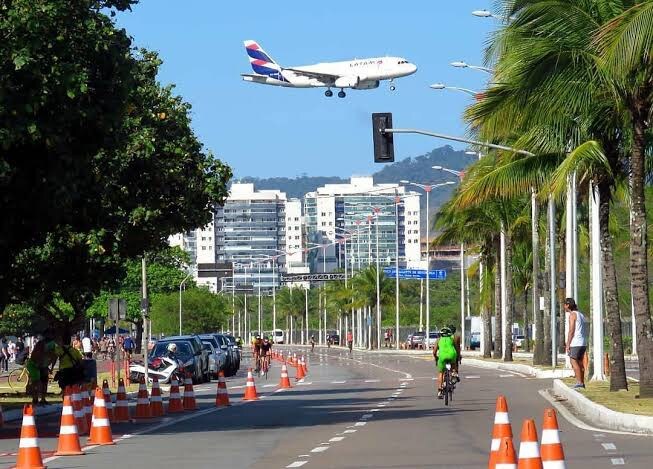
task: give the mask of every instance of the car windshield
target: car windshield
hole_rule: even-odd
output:
[[[214,347],[215,348],[219,348],[219,345],[215,337],[213,336],[208,336],[204,337],[201,337],[202,342],[210,342]]]
[[[208,351],[212,353],[214,349],[213,348],[211,343],[206,341],[204,341],[202,342],[203,346],[203,349]]]
[[[435,332],[431,332],[430,334],[429,332],[429,338],[438,338],[439,336],[439,334]]]
[[[163,343],[159,342],[153,350],[151,354],[152,357],[156,357],[163,356],[167,355],[167,346],[171,343],[176,343],[177,347],[176,355],[182,360],[186,360],[190,359],[193,355],[191,352],[191,348],[189,343],[185,342],[167,342]]]
[[[275,336],[282,336],[283,334],[283,332],[281,331],[275,331]]]

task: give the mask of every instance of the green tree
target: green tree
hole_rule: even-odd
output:
[[[231,302],[221,295],[217,295],[204,288],[190,288],[182,293],[182,334],[189,334],[214,332],[227,325],[231,316]],[[176,335],[179,331],[179,292],[158,294],[154,296],[151,308],[152,331],[157,334]]]

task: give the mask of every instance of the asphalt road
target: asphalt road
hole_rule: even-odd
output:
[[[275,364],[267,380],[257,377],[256,384],[261,399],[253,402],[241,402],[245,373],[227,380],[232,407],[214,408],[215,384],[196,386],[202,410],[149,423],[114,425],[113,432],[118,446],[88,448],[86,456],[46,459],[48,468],[81,467],[105,468],[126,467],[175,467],[292,468],[481,468],[486,467],[496,398],[499,393],[507,397],[514,432],[518,438],[523,418],[535,418],[540,430],[543,410],[550,405],[538,391],[551,386],[551,381],[531,379],[516,374],[462,366],[462,383],[457,387],[452,407],[435,398],[433,363],[425,357],[380,353],[355,352],[352,359],[341,349],[318,349],[309,355],[309,376],[290,390],[277,391],[279,365]],[[650,468],[653,438],[577,429],[559,416],[562,440],[567,458],[567,467],[597,469],[623,465],[633,468]],[[15,459],[17,439],[0,439],[0,464],[9,466]],[[45,457],[56,445],[56,438],[40,438]]]

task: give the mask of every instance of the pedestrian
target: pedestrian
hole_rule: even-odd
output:
[[[123,350],[125,354],[127,360],[131,360],[131,356],[135,347],[135,344],[133,340],[130,335],[128,335],[123,342]]]
[[[82,346],[82,350],[84,358],[91,359],[92,359],[93,345],[91,339],[87,336],[86,336],[81,340]]]
[[[26,360],[25,367],[28,373],[29,379],[27,389],[28,393],[32,396],[32,405],[47,405],[45,398],[47,391],[47,387],[49,379],[49,361],[45,346],[45,340],[40,340],[35,345],[30,357]]]
[[[115,361],[116,355],[116,345],[115,341],[113,337],[110,337],[107,342],[107,352],[109,357],[111,361]]]
[[[570,360],[576,379],[575,389],[581,388],[585,388],[585,382],[584,356],[586,352],[586,319],[582,313],[578,310],[574,298],[566,298],[564,302],[564,309],[566,313],[569,326],[569,331],[566,343],[566,352],[570,358]]]
[[[5,337],[0,338],[0,370],[8,372],[9,357],[8,348],[7,342]]]
[[[108,341],[106,336],[105,336],[100,340],[99,345],[100,354],[102,359],[105,360],[107,359],[108,345]]]
[[[72,347],[81,353],[82,351],[82,344],[79,335],[75,335],[72,341]]]

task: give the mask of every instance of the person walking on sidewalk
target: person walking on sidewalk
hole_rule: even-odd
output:
[[[568,316],[569,326],[569,331],[566,343],[566,352],[570,358],[571,365],[574,371],[577,382],[574,388],[585,388],[584,380],[585,378],[585,371],[583,361],[586,350],[586,320],[583,314],[577,310],[577,306],[573,298],[566,298],[564,304],[564,309]]]

